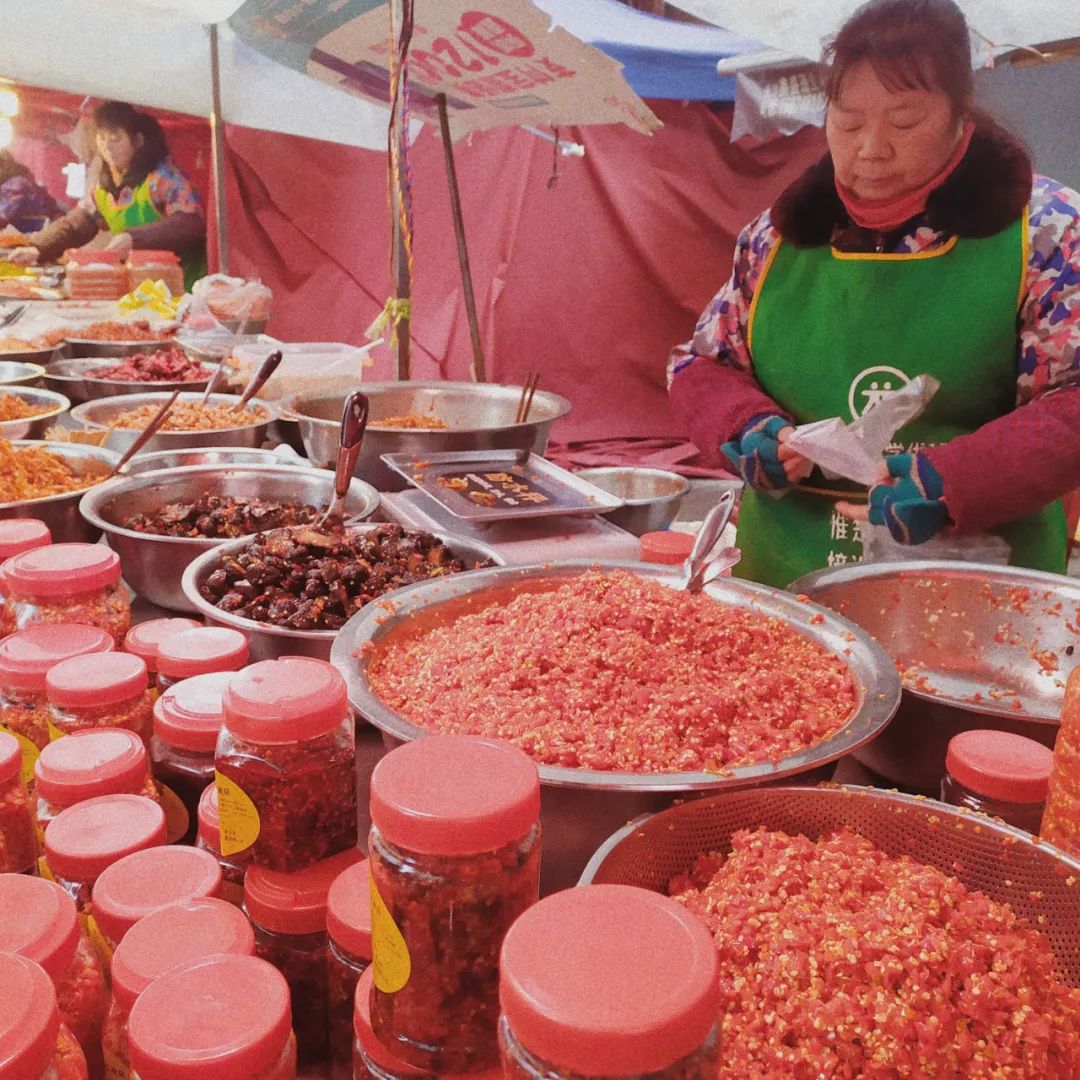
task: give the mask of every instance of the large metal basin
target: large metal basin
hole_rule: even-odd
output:
[[[137,353],[155,351],[172,343],[172,338],[145,340],[104,340],[70,337],[65,340],[63,348],[64,355],[71,358],[89,357],[94,358],[108,358],[129,356]]]
[[[70,409],[71,403],[67,397],[62,394],[48,390],[23,386],[0,386],[0,397],[10,395],[21,399],[27,403],[42,410],[35,416],[0,422],[0,438],[8,440],[33,440],[42,438],[58,417]]]
[[[309,467],[306,461],[284,457],[271,450],[205,446],[182,450],[168,451],[140,452],[125,466],[124,474],[129,476],[145,472],[199,465],[211,465],[221,467],[228,467],[248,465],[270,466]]]

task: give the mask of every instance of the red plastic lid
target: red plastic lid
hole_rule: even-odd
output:
[[[209,956],[225,954],[249,956],[254,955],[254,933],[243,912],[233,905],[217,898],[197,898],[163,907],[143,917],[129,930],[115,950],[111,966],[113,993],[120,1004],[128,1011],[145,988],[157,978],[177,968]]]
[[[131,1010],[128,1025],[131,1067],[142,1080],[247,1080],[270,1068],[279,1058],[291,1034],[290,990],[283,976],[268,962],[251,956],[226,955],[205,958],[155,979],[141,994]]]
[[[220,853],[221,848],[220,833],[220,821],[217,789],[216,784],[210,783],[204,790],[200,798],[197,810],[198,824],[198,837],[214,852]]]
[[[149,620],[134,626],[128,631],[123,644],[123,650],[141,657],[147,665],[149,671],[156,672],[157,650],[160,643],[164,638],[187,630],[199,628],[201,624],[193,619],[178,617]]]
[[[335,880],[344,870],[362,859],[361,853],[354,847],[296,872],[288,873],[252,866],[246,872],[244,878],[244,906],[251,920],[265,929],[282,933],[300,934],[324,932],[327,928],[327,907],[329,890]]]
[[[156,663],[158,672],[170,678],[181,679],[214,672],[239,670],[248,660],[248,641],[242,632],[228,628],[201,626],[167,636],[159,643]]]
[[[168,264],[179,264],[180,258],[175,252],[167,250],[159,250],[143,249],[138,251],[134,250],[129,253],[127,260],[129,267],[136,267],[145,265]]]
[[[327,929],[330,937],[341,949],[355,957],[368,961],[372,960],[370,888],[369,860],[364,859],[339,874],[330,887],[327,905]]]
[[[39,1080],[53,1062],[60,1024],[56,993],[51,980],[41,967],[25,957],[9,954],[0,954],[0,1075],[7,1080]]]
[[[138,735],[125,729],[111,728],[79,730],[68,737],[55,740],[43,748],[35,765],[36,791],[46,802],[62,808],[97,796],[141,792],[148,776],[149,768],[145,746]]]
[[[64,597],[106,588],[120,581],[121,567],[119,556],[105,545],[81,543],[61,543],[36,548],[16,556],[5,563],[0,571],[5,594],[15,596],[50,597]]]
[[[115,652],[101,655],[78,656],[58,663],[49,670],[46,676],[46,692],[49,702],[60,707],[81,707],[104,706],[129,701],[147,690],[148,676],[146,665],[141,658],[130,653]]]
[[[103,248],[96,248],[87,250],[79,249],[71,249],[66,253],[65,258],[67,262],[73,262],[79,266],[99,264],[119,265],[120,261],[119,251]]]
[[[112,636],[104,630],[90,625],[60,623],[34,626],[0,640],[0,686],[20,690],[41,692],[45,690],[47,672],[58,663],[73,656],[110,652],[115,648]]]
[[[167,745],[196,753],[213,754],[223,719],[223,694],[234,676],[233,672],[220,672],[191,677],[175,684],[159,697],[154,706],[154,733]]]
[[[60,979],[74,958],[80,937],[77,909],[73,899],[62,887],[51,881],[22,874],[1,874],[0,879],[0,911],[4,912],[0,924],[0,953],[17,953],[41,965],[54,982]]]
[[[156,802],[144,796],[120,794],[103,796],[84,801],[64,810],[47,825],[45,832],[45,851],[49,867],[59,877],[71,882],[92,883],[109,866],[128,854],[166,843],[166,827],[164,811]]]
[[[960,784],[986,797],[1004,802],[1037,804],[1046,801],[1049,779],[1053,764],[1053,752],[1047,747],[1029,738],[1004,731],[977,729],[960,733],[949,741],[946,759],[946,769]]]
[[[461,855],[492,851],[525,836],[537,821],[540,807],[540,783],[536,766],[522,751],[503,741],[467,736],[433,735],[397,747],[379,761],[371,776],[371,820],[383,836],[393,845],[423,854]]]
[[[374,966],[366,969],[359,979],[354,1000],[354,1033],[365,1056],[375,1065],[396,1077],[430,1077],[431,1073],[402,1061],[390,1053],[376,1037],[372,1027],[370,1012],[370,996],[373,984]]]
[[[694,535],[672,530],[644,533],[640,538],[640,555],[642,561],[647,562],[673,565],[683,563],[691,553],[695,539]]]
[[[660,1071],[702,1046],[718,1017],[718,966],[715,944],[703,924],[674,899],[644,889],[618,885],[590,885],[552,894],[531,907],[512,925],[504,940],[500,962],[500,1003],[511,1029],[527,1051],[561,1069],[593,1076],[621,1076]]]
[[[253,664],[233,679],[224,697],[225,725],[239,738],[256,744],[281,745],[315,738],[334,732],[348,713],[348,700],[345,682],[335,668],[325,661],[304,657],[283,657]]]
[[[22,753],[20,744],[14,736],[4,731],[0,731],[0,785],[5,785],[18,776],[22,766]]]
[[[26,518],[13,518],[0,521],[0,562],[26,551],[51,544],[52,540],[51,533],[47,525],[38,519]]]
[[[216,859],[206,851],[191,846],[159,846],[127,855],[103,871],[93,887],[92,900],[94,916],[100,929],[113,944],[118,944],[139,919],[171,903],[215,896],[221,887],[221,869]]]

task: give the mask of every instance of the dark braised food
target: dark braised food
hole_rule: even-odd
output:
[[[136,514],[120,522],[123,527],[139,532],[171,537],[225,539],[238,538],[262,531],[315,523],[324,511],[310,504],[288,503],[254,497],[234,497],[229,495],[205,493],[194,501],[169,503],[148,514]]]

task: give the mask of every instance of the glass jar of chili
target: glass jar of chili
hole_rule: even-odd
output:
[[[492,1067],[497,1062],[498,956],[506,930],[538,897],[540,854],[540,785],[536,766],[521,750],[498,740],[461,736],[430,736],[391,750],[376,766],[371,777],[371,827],[369,853],[372,887],[374,991],[371,1003],[372,1024],[379,1039],[397,1058],[437,1073],[469,1073]]]
[[[197,847],[208,852],[217,860],[222,872],[221,897],[238,906],[242,904],[244,877],[249,861],[244,853],[227,857],[222,855],[220,849],[220,824],[217,789],[213,784],[204,790],[198,809],[198,830],[196,842]]]
[[[8,559],[29,550],[49,545],[51,541],[51,532],[45,523],[36,519],[26,518],[13,518],[0,521],[0,565]],[[17,630],[13,615],[0,593],[0,639]]]
[[[0,873],[22,873],[34,870],[38,856],[38,842],[30,796],[22,779],[22,753],[18,741],[10,733],[0,732]]]
[[[102,1040],[108,1080],[126,1080],[131,1076],[128,1040],[128,1021],[131,1010],[140,994],[157,978],[197,960],[223,954],[249,956],[254,955],[254,936],[249,922],[238,909],[220,899],[202,898],[168,905],[145,916],[133,926],[116,949],[112,965],[112,994]]]
[[[130,599],[121,582],[121,568],[119,556],[104,544],[60,543],[27,551],[6,561],[0,569],[0,588],[9,603],[17,629],[22,630],[37,624],[83,623],[99,627],[109,632],[118,648],[131,625]]]
[[[218,672],[236,672],[247,663],[249,651],[247,639],[242,632],[229,628],[202,626],[164,637],[158,645],[156,662],[157,668],[157,690],[162,693],[180,681],[196,676]]]
[[[715,943],[705,926],[675,899],[647,890],[623,885],[590,885],[549,895],[524,914],[507,933],[501,955],[499,1035],[505,1076],[511,1080],[568,1080],[586,1075],[633,1079],[646,1075],[652,1080],[715,1080],[718,1074],[717,1037],[719,1002],[718,967]]]
[[[100,628],[78,624],[59,624],[35,627],[11,635],[0,642],[0,729],[7,731],[19,740],[23,755],[23,780],[31,789],[34,782],[34,766],[40,750],[48,744],[50,715],[46,698],[46,675],[55,664],[77,655],[108,652],[114,648],[113,638]]]
[[[947,746],[946,773],[941,786],[941,801],[980,812],[1037,835],[1041,825],[1053,763],[1053,750],[1034,740],[1006,731],[974,729],[955,735]]]
[[[371,962],[371,929],[370,874],[367,860],[362,860],[343,871],[332,883],[327,899],[329,1028],[332,1080],[350,1080],[353,1068],[354,1010],[357,982]]]
[[[155,679],[157,672],[157,651],[161,641],[168,637],[188,630],[200,628],[201,624],[193,619],[181,617],[171,617],[150,620],[134,625],[124,638],[123,651],[139,656],[146,665],[151,681]]]
[[[148,743],[151,735],[152,703],[148,688],[146,665],[139,657],[128,653],[116,652],[95,656],[79,656],[61,662],[50,669],[46,677],[46,694],[50,707],[51,735],[54,739],[81,730],[104,727],[128,729]]]
[[[87,1063],[78,1045],[61,1021],[54,986],[46,973],[30,959],[13,954],[0,954],[0,1075],[15,1080],[87,1080]]]
[[[128,1025],[131,1065],[137,1080],[296,1080],[296,1045],[290,1029],[289,989],[282,975],[269,964],[255,957],[233,955],[207,958],[168,973],[153,981],[139,996],[131,1010]]]
[[[357,845],[357,825],[354,726],[343,678],[328,662],[304,657],[286,657],[257,663],[234,676],[223,697],[224,720],[216,751],[216,784],[218,789],[222,853],[227,856],[249,849],[252,864],[290,873]]]
[[[362,859],[361,853],[354,848],[299,871],[287,873],[256,867],[249,868],[244,879],[244,907],[254,927],[256,955],[273,964],[284,976],[290,988],[299,1062],[304,1065],[329,1061],[328,1022],[327,905],[330,886],[344,870]]]

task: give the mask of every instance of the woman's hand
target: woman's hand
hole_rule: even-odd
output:
[[[928,541],[945,528],[949,520],[948,510],[943,499],[943,479],[924,454],[892,454],[885,459],[878,483],[870,488],[868,504],[862,505],[840,501],[835,508],[850,519],[886,526],[894,540],[902,544],[917,545]]]
[[[810,473],[813,464],[785,445],[794,429],[790,421],[778,414],[753,417],[744,428],[738,439],[723,444],[721,450],[743,480],[756,489],[773,491],[786,489]]]
[[[126,232],[121,232],[113,235],[106,245],[106,250],[117,251],[121,260],[126,260],[132,249],[133,245],[133,241],[131,235]]]
[[[16,248],[9,249],[5,255],[6,260],[15,265],[22,266],[32,266],[37,265],[39,258],[39,251],[36,247],[30,246],[25,246]]]
[[[794,431],[794,426],[788,425],[779,432],[778,439],[779,446],[778,453],[778,459],[782,464],[789,483],[795,484],[809,476],[814,467],[813,462],[786,445]]]

